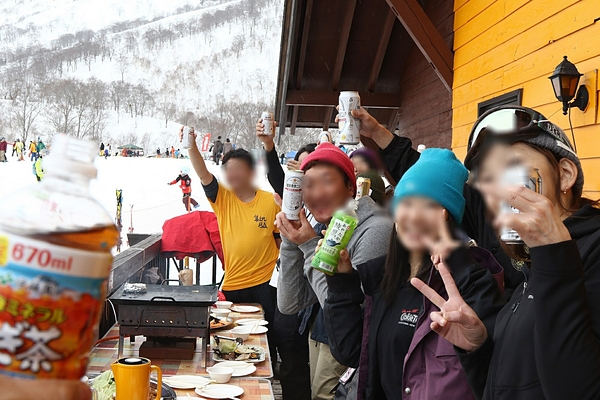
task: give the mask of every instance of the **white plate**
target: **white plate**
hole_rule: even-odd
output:
[[[236,305],[231,307],[231,311],[242,313],[250,313],[259,312],[260,308],[253,306]]]
[[[198,395],[208,398],[213,399],[226,399],[232,397],[236,397],[242,395],[245,391],[240,387],[231,385],[221,384],[211,384],[202,388],[196,388],[195,391]]]
[[[177,376],[165,377],[163,378],[163,382],[171,387],[175,389],[192,389],[203,386],[209,383],[211,381],[208,379],[203,377],[192,375],[175,375]]]
[[[250,363],[245,362],[241,361],[226,361],[215,364],[216,367],[228,367],[234,369],[233,377],[241,377],[245,376],[250,375],[256,371],[256,366]]]
[[[268,325],[268,321],[264,320],[248,318],[244,319],[240,319],[236,321],[235,322],[239,325],[252,325],[256,324],[260,326],[264,326]]]
[[[268,328],[264,326],[255,326],[257,327],[252,327],[252,332],[250,332],[251,335],[258,334],[263,334],[267,332],[268,332]]]

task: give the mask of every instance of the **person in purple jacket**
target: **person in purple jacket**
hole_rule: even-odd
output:
[[[499,284],[493,275],[502,275],[502,268],[486,250],[465,245],[469,239],[456,228],[462,222],[465,206],[463,186],[467,179],[467,170],[451,151],[442,149],[429,149],[424,151],[419,159],[403,176],[395,190],[393,205],[395,228],[392,233],[388,254],[359,265],[351,265],[347,251],[342,251],[337,274],[327,277],[328,291],[324,309],[326,327],[329,334],[331,351],[339,363],[357,368],[360,364],[358,398],[371,400],[392,399],[424,399],[467,400],[475,398],[453,346],[431,329],[430,313],[437,310],[431,302],[409,283],[412,278],[417,277],[439,290],[441,295],[447,297],[438,268],[443,264],[453,273],[459,292],[491,331],[497,314],[502,306]],[[365,296],[370,297],[370,307],[363,307]],[[430,255],[445,254],[444,260]]]

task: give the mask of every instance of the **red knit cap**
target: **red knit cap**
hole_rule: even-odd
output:
[[[310,163],[314,161],[318,161],[336,166],[344,172],[352,184],[355,194],[356,192],[356,180],[353,163],[345,153],[333,144],[326,142],[319,144],[314,152],[310,153],[303,161],[300,168],[306,173],[305,167]]]

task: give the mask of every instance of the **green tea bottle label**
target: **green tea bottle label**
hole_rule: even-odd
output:
[[[324,240],[319,250],[310,264],[316,269],[326,274],[331,275],[336,273],[341,250],[346,248],[358,223],[358,219],[353,209],[356,207],[355,202],[351,201],[351,208],[347,208],[336,211],[329,225],[325,235]]]

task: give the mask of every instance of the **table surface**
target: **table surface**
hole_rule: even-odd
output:
[[[257,370],[250,376],[231,379],[230,384],[241,386],[246,391],[240,398],[244,400],[254,400],[273,399],[273,394],[270,383],[267,379],[273,378],[273,373],[266,332],[265,334],[251,335],[245,344],[261,346],[265,349],[266,357],[265,361],[255,364]],[[116,324],[107,333],[103,339],[111,338],[100,343],[92,349],[88,366],[88,374],[98,374],[110,369],[110,365],[118,359],[118,344],[119,328]],[[202,339],[198,337],[195,354],[192,360],[185,360],[153,359],[152,363],[160,367],[164,376],[181,375],[194,375],[209,376],[205,369],[201,364],[201,353]],[[123,356],[138,356],[141,344],[147,339],[143,336],[135,336],[135,343],[131,343],[127,337],[124,341]],[[263,319],[262,308],[260,313],[239,313],[239,318]],[[185,398],[188,394],[193,398],[198,397],[193,390],[177,390],[178,396]],[[211,335],[215,335],[233,337],[230,330],[212,330]],[[217,363],[213,360],[213,354],[212,349],[209,353],[208,367],[212,366]],[[251,304],[259,307],[259,304]]]

